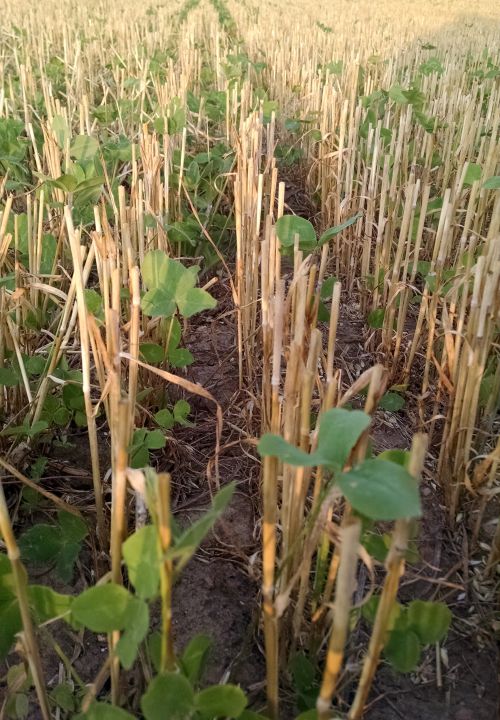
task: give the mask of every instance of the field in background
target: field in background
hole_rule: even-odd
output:
[[[444,718],[491,720],[497,716],[494,633],[498,633],[500,326],[500,12],[490,2],[278,2],[191,0],[180,2],[8,2],[0,35],[0,551],[0,718],[263,718]]]

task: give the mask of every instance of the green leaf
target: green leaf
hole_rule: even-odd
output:
[[[294,248],[295,236],[299,235],[299,249],[310,253],[317,245],[316,233],[313,226],[310,221],[295,215],[283,215],[276,223],[275,230],[283,248]]]
[[[175,423],[173,414],[167,409],[163,409],[159,411],[154,415],[155,421],[163,428],[167,430],[171,429]]]
[[[320,300],[319,304],[318,305],[318,313],[317,318],[319,322],[325,322],[325,323],[329,322],[330,318],[330,312],[325,304]]]
[[[129,670],[135,661],[141,643],[145,638],[149,628],[149,609],[147,604],[142,599],[135,597],[130,600],[127,612],[127,622],[125,630],[121,636],[116,646],[116,652],[124,669]]]
[[[410,625],[424,645],[431,644],[438,642],[447,634],[451,623],[452,615],[450,610],[446,604],[441,602],[434,602],[418,600],[413,600],[408,607],[408,619]]]
[[[153,364],[157,364],[163,362],[165,356],[165,352],[163,347],[155,343],[140,343],[139,349],[141,354],[148,363]]]
[[[427,76],[435,72],[439,75],[443,74],[444,69],[441,63],[438,58],[432,57],[425,62],[420,65],[419,70],[421,73]]]
[[[86,162],[94,159],[99,150],[99,142],[94,137],[83,135],[77,135],[72,141],[70,147],[70,156],[79,161]]]
[[[143,468],[149,465],[150,458],[148,449],[145,444],[141,445],[132,447],[131,453],[130,466],[135,469]]]
[[[416,668],[420,659],[421,650],[418,636],[412,630],[393,630],[390,635],[389,641],[384,650],[384,655],[393,667],[398,671],[402,673],[406,673],[410,672]]]
[[[39,456],[32,464],[30,468],[30,476],[34,481],[39,480],[42,476],[45,470],[49,460],[48,457],[43,456]]]
[[[238,686],[228,684],[226,685],[216,685],[201,691],[195,696],[194,701],[196,709],[205,717],[210,719],[222,717],[227,718],[238,718],[245,708],[247,704],[247,699],[243,691]]]
[[[186,426],[192,426],[193,424],[186,419],[191,411],[191,407],[189,403],[185,400],[181,399],[182,400],[177,401],[173,409],[173,416],[176,423]]]
[[[153,667],[158,674],[160,672],[161,658],[161,636],[160,632],[154,632],[149,634],[146,643],[147,653]]]
[[[192,684],[198,683],[201,677],[212,643],[211,639],[207,635],[199,634],[192,638],[184,650],[180,661],[183,672]]]
[[[176,307],[175,300],[172,294],[172,290],[159,287],[147,291],[142,298],[141,305],[143,312],[147,315],[153,317],[165,317],[170,315],[175,311]]]
[[[20,382],[20,378],[14,370],[10,368],[0,368],[0,386],[11,387],[17,386]]]
[[[235,484],[231,482],[220,490],[214,497],[211,509],[182,533],[176,540],[174,547],[169,550],[166,554],[166,558],[171,559],[176,559],[179,561],[176,567],[178,572],[182,569],[192,556],[199,545],[228,505],[234,492]]]
[[[103,308],[101,295],[95,290],[86,288],[84,291],[85,299],[85,303],[88,311],[95,316],[98,317],[101,315]]]
[[[362,544],[371,556],[381,563],[385,562],[389,548],[390,536],[386,534],[382,535],[375,533],[368,533],[363,539]]]
[[[322,284],[320,292],[320,296],[322,300],[331,300],[333,292],[334,286],[338,281],[336,277],[332,276],[325,280]]]
[[[15,591],[15,584],[10,561],[6,555],[0,553],[0,660],[3,660],[10,650],[16,635],[22,628],[22,622]],[[26,572],[22,571],[24,575],[26,580]]]
[[[469,187],[473,185],[473,183],[480,180],[482,172],[482,169],[480,165],[473,163],[468,163],[467,169],[465,174],[464,183],[463,182],[464,187]]]
[[[157,288],[163,286],[167,286],[175,287],[182,274],[185,269],[180,262],[170,259],[162,250],[157,250],[146,253],[142,267],[142,274],[143,280],[147,288]]]
[[[83,393],[83,388],[82,384],[68,383],[64,385],[62,393],[64,403],[68,409],[73,410],[85,411],[85,401]]]
[[[363,216],[363,212],[358,212],[353,216],[343,222],[337,226],[330,228],[323,233],[320,238],[319,243],[321,246],[330,240],[330,239],[338,234],[355,223]]]
[[[29,700],[27,694],[20,692],[16,692],[9,697],[4,708],[7,712],[7,717],[13,717],[17,720],[24,720],[28,717],[29,711]]]
[[[362,607],[362,615],[370,624],[374,624],[380,601],[380,595],[373,595]],[[403,613],[404,609],[402,605],[396,601],[393,605],[389,615],[388,626],[388,630],[391,631],[395,627]]]
[[[64,595],[56,592],[49,587],[38,585],[30,585],[28,589],[29,601],[35,615],[38,624],[40,624],[57,617],[60,617],[68,614],[71,608],[73,597],[69,595]]]
[[[75,563],[81,549],[81,544],[77,542],[65,542],[63,538],[61,538],[61,547],[56,559],[56,569],[59,576],[63,581],[68,583],[72,580]]]
[[[74,414],[74,421],[77,426],[82,428],[87,427],[87,418],[85,413],[84,412],[80,410],[76,410]]]
[[[391,449],[382,452],[376,458],[380,460],[386,460],[397,464],[407,469],[409,468],[410,452],[398,449]]]
[[[404,468],[394,463],[378,459],[369,459],[338,478],[338,484],[346,498],[351,504],[353,508],[367,517],[376,520],[393,520],[399,518],[419,517],[421,513],[421,508],[417,482]]]
[[[500,188],[500,176],[493,176],[489,178],[483,183],[483,187],[484,189],[495,190],[499,190]]]
[[[48,428],[48,424],[45,420],[40,420],[35,422],[30,426],[28,421],[26,419],[23,425],[8,428],[2,431],[0,435],[5,436],[16,436],[25,435],[30,438],[42,432]]]
[[[76,709],[76,699],[73,693],[73,691],[69,683],[63,683],[56,686],[50,694],[50,698],[58,707],[67,712],[74,712]]]
[[[388,90],[388,94],[389,98],[395,102],[399,104],[408,104],[408,98],[403,90],[400,86],[396,84]]]
[[[297,132],[301,127],[301,121],[294,118],[287,118],[284,123],[284,126],[287,131],[292,132]]]
[[[167,351],[169,352],[177,348],[180,342],[182,335],[182,330],[181,325],[177,317],[171,317],[168,322],[169,323],[168,330],[168,344]]]
[[[89,588],[74,599],[71,610],[72,617],[79,623],[96,633],[105,633],[125,629],[128,619],[129,606],[133,596],[123,587],[112,583]]]
[[[369,313],[367,318],[367,322],[370,327],[374,329],[378,329],[383,327],[385,312],[384,308],[379,308],[374,310]]]
[[[150,599],[157,596],[160,578],[159,567],[160,560],[158,550],[156,528],[152,525],[147,525],[132,534],[123,544],[123,556],[127,567],[129,578],[138,596],[144,599]]]
[[[194,709],[194,694],[190,683],[184,676],[174,673],[165,673],[154,678],[149,685],[148,689],[141,699],[141,707],[144,714],[145,720],[164,720],[168,713],[168,720],[185,720],[190,717]]]
[[[43,564],[54,560],[59,552],[61,547],[61,532],[58,527],[45,524],[37,524],[30,528],[20,537],[18,542],[21,552],[22,559],[38,564]]]
[[[351,411],[341,408],[335,408],[324,413],[321,418],[320,427],[318,435],[318,446],[316,452],[309,454],[289,444],[280,436],[269,434],[265,434],[258,443],[258,450],[261,456],[273,456],[290,465],[307,467],[319,465],[327,465],[339,470],[343,468],[352,450],[363,432],[369,427],[371,420],[369,416],[363,412],[358,410]]]
[[[145,443],[147,448],[150,450],[154,450],[163,448],[166,444],[166,440],[165,436],[161,430],[155,430],[147,432]]]
[[[16,287],[16,276],[14,272],[9,273],[4,273],[0,278],[0,288],[5,287],[7,290],[14,291]]]
[[[145,257],[142,270],[144,282],[149,289],[142,299],[141,305],[145,314],[155,317],[162,316],[168,317],[174,314],[177,305],[181,314],[185,317],[189,317],[203,310],[215,307],[216,301],[208,292],[194,287],[197,279],[199,268],[195,267],[186,268],[179,262],[168,257],[164,252],[158,250],[149,252]]]
[[[309,690],[315,681],[316,672],[314,666],[304,653],[298,653],[290,660],[290,670],[292,674],[295,689],[300,693],[303,693]]]
[[[489,402],[492,396],[495,386],[495,374],[488,374],[483,376],[480,383],[479,396],[479,405],[481,408],[485,408]]]
[[[333,466],[336,470],[341,470],[346,463],[352,450],[362,434],[369,426],[371,422],[370,416],[359,410],[347,410],[343,408],[334,408],[322,414],[320,421],[320,426],[318,434],[318,444],[315,456],[321,461],[317,464]]]
[[[217,303],[215,299],[207,291],[193,287],[189,287],[189,283],[180,283],[176,295],[176,301],[180,312],[183,317],[188,318],[202,311],[215,308]]]
[[[403,397],[399,394],[394,392],[386,392],[382,397],[379,403],[379,408],[389,411],[394,412],[401,410],[405,405],[405,401]]]
[[[200,180],[200,169],[198,164],[196,160],[192,160],[186,168],[184,178],[186,182],[188,189],[194,190],[197,186]]]
[[[44,234],[41,242],[42,248],[40,266],[40,273],[43,275],[51,274],[57,249],[57,239],[51,234]]]
[[[48,187],[54,186],[59,188],[67,192],[74,192],[78,184],[78,179],[74,175],[68,174],[62,174],[55,180],[46,180],[46,184],[50,186]]]
[[[58,512],[58,522],[65,540],[76,542],[82,541],[88,534],[88,529],[86,523],[81,518],[76,515],[60,509]]]
[[[148,431],[147,428],[139,428],[134,431],[132,443],[132,448],[138,447],[144,444],[145,442]]]
[[[261,457],[270,456],[277,457],[283,462],[290,465],[308,467],[316,465],[316,457],[299,449],[285,441],[281,436],[272,434],[264,434],[260,440],[257,446],[258,451]]]
[[[70,131],[67,123],[65,119],[60,115],[55,115],[52,121],[51,128],[54,133],[56,137],[57,142],[60,148],[64,150],[66,146],[66,143],[70,136]]]
[[[195,360],[192,354],[187,348],[176,348],[168,351],[168,359],[171,365],[176,368],[181,368],[191,364]]]
[[[73,719],[75,720],[135,720],[134,716],[120,708],[103,702],[94,702],[87,711],[86,713],[80,714]]]
[[[38,376],[44,371],[46,363],[46,358],[40,355],[34,355],[32,356],[26,356],[24,359],[24,365],[27,373],[30,375]]]

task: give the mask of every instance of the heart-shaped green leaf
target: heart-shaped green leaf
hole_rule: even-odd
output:
[[[452,617],[451,611],[445,603],[415,600],[408,605],[408,620],[410,625],[424,645],[431,644],[438,642],[446,635],[450,626]]]
[[[485,189],[498,190],[500,189],[500,176],[492,176],[485,181],[483,185],[484,190]]]
[[[64,595],[56,592],[49,587],[38,585],[30,585],[28,589],[29,599],[30,605],[33,610],[38,623],[43,623],[54,618],[63,616],[68,614],[73,601],[73,597],[69,595]]]
[[[127,622],[125,630],[121,636],[116,646],[116,652],[124,669],[130,669],[135,661],[139,648],[140,644],[146,636],[149,628],[149,612],[148,605],[142,599],[135,597],[130,600],[127,611]]]
[[[154,317],[170,316],[176,309],[175,299],[173,295],[173,288],[167,288],[163,287],[155,287],[145,293],[141,301],[141,306],[144,313],[149,316]]]
[[[70,155],[77,160],[84,162],[91,160],[95,157],[99,150],[99,143],[96,138],[84,135],[77,135],[72,141],[70,147]]]
[[[184,650],[181,659],[181,664],[184,675],[189,679],[191,683],[196,683],[200,680],[206,660],[212,644],[211,640],[207,635],[199,634],[192,638]]]
[[[288,443],[280,436],[272,434],[264,434],[260,440],[257,447],[259,453],[261,457],[270,456],[277,457],[283,462],[293,466],[297,466],[310,467],[316,464],[315,459],[312,455],[303,451]]]
[[[184,676],[174,673],[166,673],[153,678],[146,692],[141,699],[141,707],[146,720],[165,720],[166,714],[170,720],[184,720],[191,717],[194,710],[194,694],[190,683]]]
[[[82,593],[74,599],[71,610],[71,614],[74,620],[88,628],[94,632],[105,633],[115,630],[124,630],[127,625],[129,614],[129,606],[134,597],[123,587],[113,583],[91,587]]]
[[[94,702],[85,713],[75,716],[74,720],[135,720],[134,716],[122,709],[106,703],[100,702]]]
[[[339,476],[338,483],[343,493],[354,509],[373,520],[393,520],[399,518],[419,517],[421,513],[420,499],[416,480],[400,465],[376,458],[367,460],[350,471]]]
[[[299,249],[310,253],[316,246],[317,242],[315,230],[311,222],[301,217],[294,215],[283,215],[276,223],[275,230],[283,248],[293,248],[296,234],[299,238]]]
[[[420,659],[421,649],[418,636],[413,631],[409,630],[400,631],[398,630],[393,630],[390,635],[389,641],[384,650],[384,655],[393,667],[398,671],[402,673],[406,673],[410,672],[416,668]]]
[[[238,718],[245,708],[247,704],[247,699],[243,691],[238,686],[227,684],[225,685],[215,685],[201,691],[195,696],[194,701],[197,711],[201,713],[202,717],[207,719],[218,718]]]
[[[160,580],[159,567],[160,560],[158,550],[156,528],[152,525],[147,525],[133,533],[123,544],[123,555],[130,581],[134,587],[137,595],[144,599],[150,599],[157,595]]]
[[[337,470],[341,470],[346,463],[352,450],[364,431],[369,427],[371,420],[370,416],[359,410],[347,410],[343,408],[333,408],[322,415],[320,419],[320,426],[318,436],[317,452],[313,455],[320,461],[315,464],[327,465]]]

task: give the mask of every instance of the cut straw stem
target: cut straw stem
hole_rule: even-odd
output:
[[[340,531],[340,555],[333,613],[333,620],[322,681],[316,705],[319,720],[329,720],[331,716],[331,703],[336,690],[343,661],[346,642],[348,634],[350,613],[352,606],[352,598],[355,587],[355,583],[361,524],[360,519],[349,515],[345,519],[344,524]]]

